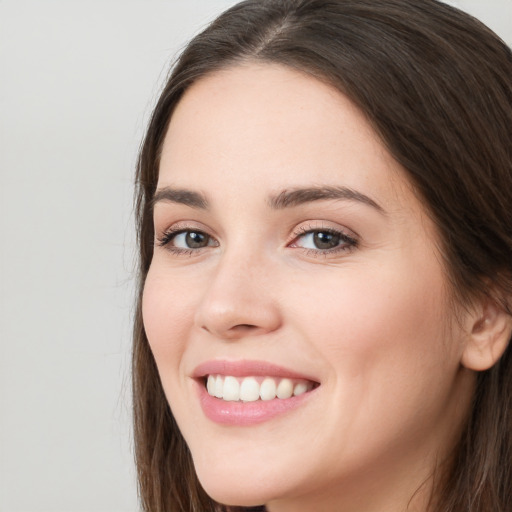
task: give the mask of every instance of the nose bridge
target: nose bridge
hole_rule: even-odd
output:
[[[276,298],[273,293],[271,265],[262,252],[257,250],[251,242],[246,239],[244,243],[234,245],[220,256],[217,265],[211,272],[210,279],[195,315],[196,325],[219,338],[231,339],[249,335],[262,334],[276,329],[280,323],[279,313]]]

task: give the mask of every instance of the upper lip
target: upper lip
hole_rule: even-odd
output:
[[[318,379],[308,375],[266,361],[250,360],[239,360],[235,361],[225,360],[211,360],[199,364],[193,371],[192,377],[197,378],[202,378],[211,375],[227,375],[236,377],[263,376],[297,379],[307,380],[319,383]]]

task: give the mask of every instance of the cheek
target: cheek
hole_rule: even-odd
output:
[[[447,392],[451,380],[459,365],[459,346],[453,332],[447,328],[447,311],[443,276],[440,269],[434,265],[418,273],[416,265],[408,267],[406,261],[399,265],[365,267],[362,271],[351,269],[335,280],[318,276],[314,287],[310,285],[295,313],[297,319],[302,311],[302,323],[307,331],[309,340],[315,345],[318,356],[327,361],[331,368],[330,377],[343,392],[349,390],[351,397],[358,393],[361,402],[379,409],[379,403],[391,403],[391,409],[398,405],[397,399],[402,397],[404,407],[412,407],[422,392],[434,397],[433,389],[440,393]]]
[[[330,432],[331,446],[344,454],[356,465],[368,455],[412,447],[429,437],[431,432],[438,432],[454,390],[453,383],[459,367],[459,358],[456,334],[447,327],[447,313],[443,276],[438,267],[419,275],[416,266],[409,268],[404,264],[384,269],[367,267],[361,272],[348,268],[338,280],[317,276],[314,287],[309,284],[307,294],[300,295],[301,299],[296,301],[294,320],[302,326],[311,345],[315,347],[315,358],[325,363],[326,370],[324,383],[334,405],[315,435],[325,437],[325,429]],[[290,297],[297,296],[305,284],[298,286]]]
[[[149,271],[144,286],[142,304],[142,313],[144,326],[148,340],[159,370],[162,371],[164,367],[176,364],[180,361],[179,354],[183,353],[194,309],[191,304],[191,297],[186,292],[187,288],[178,281],[174,280],[155,264]]]
[[[443,281],[434,273],[431,279],[417,276],[418,272],[397,271],[393,269],[376,269],[366,266],[360,270],[350,269],[334,274],[317,275],[313,279],[306,277],[303,282],[295,280],[295,285],[290,294],[290,304],[295,303],[294,315],[298,319],[308,317],[308,321],[303,321],[319,341],[322,345],[330,350],[353,351],[384,348],[388,350],[394,347],[400,348],[401,342],[408,342],[401,348],[414,347],[420,349],[424,345],[422,338],[433,338],[438,341],[439,334],[445,330],[447,308],[443,307],[444,297]]]

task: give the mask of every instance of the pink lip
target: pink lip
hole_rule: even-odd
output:
[[[215,360],[200,364],[192,373],[196,381],[199,400],[205,416],[215,423],[236,426],[248,426],[268,421],[278,416],[297,408],[311,398],[315,393],[316,389],[303,394],[286,399],[277,399],[266,401],[259,400],[254,402],[230,402],[210,396],[206,390],[203,378],[207,375],[229,375],[238,377],[251,376],[268,376],[282,378],[303,379],[317,382],[316,380],[304,375],[270,363],[259,361],[235,361]]]
[[[196,367],[192,375],[195,378],[200,378],[209,375],[229,375],[237,377],[254,376],[266,376],[282,378],[300,379],[309,380],[314,382],[318,382],[318,380],[310,376],[302,374],[274,364],[263,361],[247,360],[232,361],[224,360],[211,360],[203,363]]]

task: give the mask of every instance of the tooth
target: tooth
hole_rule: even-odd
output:
[[[271,377],[266,377],[260,385],[255,377],[248,377],[240,379],[233,376],[209,375],[206,382],[206,386],[208,394],[227,401],[236,401],[251,402],[256,401],[260,398],[265,401],[268,401],[276,398],[285,399],[300,395],[305,393],[313,387],[312,383],[301,380],[294,380],[286,378],[281,379],[276,386],[276,379]]]
[[[300,395],[308,391],[308,387],[306,383],[304,382],[300,382],[296,384],[293,391],[293,395],[296,396]]]
[[[219,374],[215,379],[215,387],[214,396],[218,398],[223,398],[223,383],[224,385],[223,379]]]
[[[276,385],[274,379],[270,378],[265,378],[262,383],[260,387],[260,396],[263,401],[275,399],[276,395]]]
[[[240,400],[244,401],[249,402],[255,401],[259,399],[260,387],[256,379],[252,377],[248,377],[243,380],[240,386]]]
[[[240,398],[240,386],[237,379],[231,376],[226,376],[224,380],[223,395],[223,399],[226,401],[238,401]]]
[[[284,378],[286,379],[282,379],[277,388],[277,392],[276,393],[278,398],[281,399],[285,399],[290,398],[293,394],[293,385],[292,380]]]
[[[209,395],[211,396],[215,396],[215,388],[216,380],[214,376],[213,375],[209,375],[207,379],[207,390]]]

